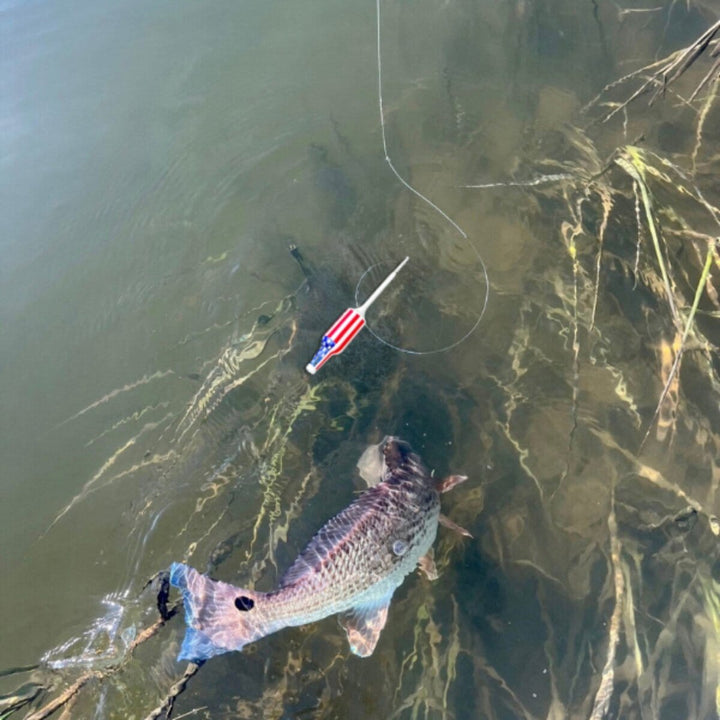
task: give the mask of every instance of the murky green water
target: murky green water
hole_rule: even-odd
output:
[[[385,2],[382,6],[383,91],[389,153],[400,174],[464,229],[467,238],[399,182],[383,158],[377,99],[376,18],[373,0],[301,3],[250,0],[240,3],[2,2],[0,201],[1,487],[0,718],[31,716],[56,698],[65,700],[56,717],[147,718],[186,668],[174,661],[184,629],[178,616],[134,647],[157,616],[148,578],[177,559],[226,580],[269,589],[322,522],[348,504],[361,485],[354,466],[365,446],[392,432],[409,440],[438,473],[463,472],[472,480],[443,497],[444,512],[475,535],[470,541],[440,529],[436,552],[441,581],[411,576],[396,594],[379,646],[370,660],[352,657],[336,619],[282,632],[205,665],[175,702],[175,718],[600,718],[607,718],[716,718],[720,672],[718,400],[717,253],[692,311],[709,243],[718,236],[718,83],[686,101],[711,64],[705,55],[649,109],[645,97],[603,121],[638,85],[605,85],[690,43],[717,19],[712,4],[539,1]],[[329,324],[354,298],[357,281],[374,265],[359,294],[406,254],[412,261],[368,318],[372,328],[392,344],[427,352],[464,337],[482,311],[487,287],[479,252],[490,279],[489,303],[477,330],[451,352],[411,356],[383,345],[366,332],[313,379],[302,370]],[[669,376],[686,326],[681,371]],[[311,280],[288,250],[297,244]],[[653,418],[667,377],[670,391]],[[667,292],[658,256],[669,269]]]

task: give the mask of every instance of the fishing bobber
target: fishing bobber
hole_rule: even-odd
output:
[[[329,329],[323,337],[320,347],[306,367],[307,372],[314,375],[333,355],[339,355],[357,335],[366,323],[365,314],[367,310],[392,281],[406,263],[410,257],[406,257],[385,279],[365,302],[359,308],[348,308],[344,312]]]

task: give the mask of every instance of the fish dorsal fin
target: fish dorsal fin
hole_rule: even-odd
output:
[[[358,606],[340,615],[339,620],[346,632],[351,652],[361,657],[367,657],[372,654],[377,644],[381,632],[386,622],[392,594],[376,603]]]

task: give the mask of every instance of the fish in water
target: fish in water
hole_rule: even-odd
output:
[[[170,583],[182,590],[187,628],[179,658],[199,662],[219,654],[242,649],[245,645],[286,627],[304,625],[337,613],[347,634],[351,651],[362,658],[372,655],[386,621],[393,593],[407,575],[418,566],[432,578],[437,577],[430,552],[440,522],[468,536],[463,529],[441,516],[439,495],[465,480],[466,476],[452,475],[441,481],[434,478],[407,443],[390,436],[377,447],[382,459],[381,481],[363,493],[358,499],[329,521],[319,530],[280,581],[278,589],[268,593],[239,588],[227,583],[212,580],[184,564],[174,563],[170,571]]]

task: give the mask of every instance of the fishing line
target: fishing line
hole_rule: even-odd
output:
[[[368,322],[365,327],[377,340],[389,347],[400,352],[413,355],[430,355],[449,351],[464,342],[477,328],[485,313],[489,297],[489,280],[486,266],[479,252],[466,233],[456,222],[431,200],[411,185],[399,172],[394,165],[389,155],[386,134],[383,104],[382,81],[381,36],[381,21],[380,0],[376,0],[377,38],[378,101],[384,157],[393,173],[402,185],[432,208],[454,228],[468,244],[477,257],[482,269],[485,283],[485,291],[482,307],[477,318],[471,328],[459,339],[443,347],[427,350],[416,350],[399,346],[392,343],[383,338],[371,328]],[[361,277],[355,289],[355,296],[356,304],[360,304],[358,298],[360,286],[363,280],[379,263],[368,268]]]

